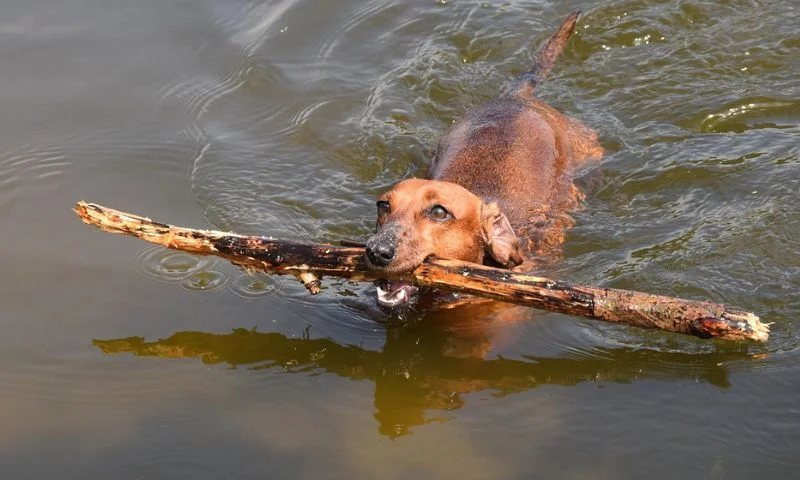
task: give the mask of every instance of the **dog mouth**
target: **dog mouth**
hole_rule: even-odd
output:
[[[380,280],[376,282],[377,296],[377,303],[381,306],[387,308],[394,308],[403,306],[412,302],[419,290],[416,285],[403,282],[390,281],[386,280]]]

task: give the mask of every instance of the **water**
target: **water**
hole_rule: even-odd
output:
[[[405,478],[411,475],[442,478],[796,478],[800,467],[800,270],[799,145],[800,129],[800,9],[795,2],[554,2],[158,1],[11,1],[0,6],[0,260],[4,278],[0,295],[0,472],[3,478]],[[152,248],[137,240],[104,234],[79,223],[69,210],[81,198],[180,225],[317,241],[366,238],[373,225],[374,196],[400,178],[423,173],[436,137],[468,107],[492,96],[509,76],[522,72],[531,52],[573,8],[585,11],[579,30],[540,96],[597,129],[609,154],[601,164],[579,175],[589,195],[565,246],[565,258],[543,273],[568,280],[730,303],[774,323],[766,346],[707,341],[516,308],[498,312],[419,314],[404,322],[389,321],[376,309],[370,288],[329,279],[322,296],[311,297],[292,279],[246,274],[221,261]]]

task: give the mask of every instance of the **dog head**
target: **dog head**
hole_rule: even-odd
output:
[[[430,256],[479,263],[497,264],[506,268],[512,268],[523,261],[518,239],[505,215],[497,203],[487,203],[466,189],[454,183],[431,180],[411,179],[401,182],[379,197],[376,204],[378,217],[375,234],[366,242],[366,261],[371,268],[397,273],[411,272]],[[378,303],[387,307],[393,307],[408,303],[416,292],[416,287],[398,282],[378,282]]]

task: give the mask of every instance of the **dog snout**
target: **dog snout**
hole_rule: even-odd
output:
[[[397,252],[396,241],[393,235],[380,233],[370,238],[367,242],[365,250],[368,261],[374,266],[383,268],[388,266],[396,257]]]
[[[368,242],[366,249],[366,254],[370,262],[374,265],[380,267],[385,267],[389,265],[396,256],[396,248],[393,246],[378,242],[372,243]]]

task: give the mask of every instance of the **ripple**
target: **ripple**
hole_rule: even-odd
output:
[[[163,99],[169,99],[174,98],[184,104],[191,114],[198,118],[202,117],[208,110],[209,105],[217,99],[239,88],[244,82],[241,69],[236,69],[217,76],[205,76],[201,78],[192,78],[164,87],[158,94]]]
[[[779,373],[783,372],[787,373],[796,372],[800,366],[800,345],[795,345],[791,350],[778,350],[765,352],[757,355],[757,361],[751,363],[732,365],[738,371],[746,371],[755,370],[765,373]]]
[[[54,185],[57,179],[65,173],[72,165],[61,146],[46,145],[25,145],[5,151],[0,151],[0,204],[14,200],[32,182],[36,182],[37,188],[39,189]]]
[[[205,270],[192,273],[181,281],[181,285],[187,290],[200,291],[206,291],[215,290],[223,286],[227,283],[227,278],[220,272],[209,270]]]
[[[758,358],[757,362],[743,364],[735,366],[737,370],[746,371],[752,369],[764,372],[796,372],[800,367],[800,337],[798,330],[799,325],[797,312],[800,312],[800,304],[794,296],[800,286],[800,281],[796,280],[782,288],[774,289],[772,293],[758,292],[759,297],[772,298],[769,302],[759,302],[756,313],[760,315],[763,322],[771,323],[770,341],[763,345],[753,345],[750,349]],[[800,269],[796,269],[799,274]]]
[[[233,278],[229,285],[228,289],[237,296],[244,298],[256,298],[274,295],[280,291],[283,283],[282,277],[269,275],[258,273],[251,273],[243,272]]]
[[[382,0],[374,0],[366,3],[360,3],[358,9],[354,12],[349,12],[342,23],[336,24],[334,29],[330,30],[322,39],[321,44],[318,49],[320,58],[329,59],[339,45],[346,41],[347,34],[357,28],[363,23],[372,21],[373,17],[384,11],[399,8],[399,6],[390,4]]]
[[[179,251],[171,250],[158,246],[153,246],[145,249],[137,255],[137,261],[143,273],[166,282],[175,283],[181,283],[188,288],[195,282],[202,284],[204,275],[214,272],[208,269],[216,262],[211,257],[194,255]],[[210,276],[220,275],[215,272]]]
[[[102,192],[108,183],[120,184],[119,180],[129,173],[133,177],[151,168],[158,171],[160,178],[185,176],[187,159],[191,156],[195,147],[184,140],[174,138],[178,129],[172,130],[149,119],[138,118],[122,123],[90,127],[76,123],[69,135],[57,135],[46,132],[35,134],[37,143],[12,147],[0,152],[0,203],[11,201],[20,196],[34,194],[41,195],[44,189],[85,185],[84,178],[91,177],[90,190]],[[114,178],[113,182],[102,181],[110,176]],[[35,184],[37,189],[26,188]],[[77,194],[79,198],[85,192]]]
[[[229,24],[230,28],[236,32],[231,37],[231,41],[241,46],[245,52],[252,52],[263,44],[270,36],[280,32],[283,28],[276,29],[276,23],[281,20],[291,7],[295,6],[296,0],[283,0],[276,3],[272,2],[252,5],[241,12],[241,16],[237,24]]]
[[[650,4],[629,0],[589,11],[582,20],[584,26],[574,45],[584,59],[580,68],[596,73],[590,78],[577,77],[575,81],[582,89],[602,96],[629,125],[656,119],[669,123],[683,123],[699,114],[720,114],[720,105],[730,104],[732,99],[759,96],[771,96],[777,91],[792,99],[796,87],[773,72],[791,71],[793,58],[797,55],[791,48],[780,47],[776,39],[774,47],[764,47],[762,32],[768,31],[777,39],[793,37],[792,26],[778,16],[765,16],[756,2],[734,6],[703,4]]]
[[[206,6],[212,10],[207,14],[212,20],[206,35],[192,34],[191,56],[214,63],[221,63],[228,68],[219,68],[215,75],[205,74],[193,77],[162,87],[158,95],[163,99],[176,99],[185,105],[197,119],[207,113],[210,105],[222,97],[245,87],[258,84],[265,86],[278,84],[280,79],[274,68],[265,68],[265,60],[257,57],[257,51],[270,38],[278,33],[274,26],[291,7],[295,4],[295,0],[289,0],[276,3],[248,3],[240,5],[222,4],[215,2]]]
[[[782,101],[775,99],[756,98],[754,99],[742,99],[724,106],[717,111],[707,114],[701,123],[700,130],[707,133],[740,133],[750,130],[769,128],[786,129],[797,129],[800,125],[800,102]]]
[[[385,340],[385,327],[386,313],[378,308],[374,299],[374,287],[369,283],[355,283],[337,278],[324,278],[322,293],[312,296],[301,283],[292,277],[281,277],[281,298],[293,304],[295,311],[299,313],[299,318],[310,325],[309,334],[316,338],[336,338],[337,342],[356,343],[367,341],[381,343]]]
[[[609,359],[604,350],[621,346],[614,335],[609,335],[608,329],[612,331],[616,328],[611,325],[596,325],[593,321],[557,314],[538,312],[522,328],[527,338],[532,339],[526,343],[526,347],[536,352],[536,356],[559,358],[590,359]],[[530,350],[525,354],[531,354]]]

